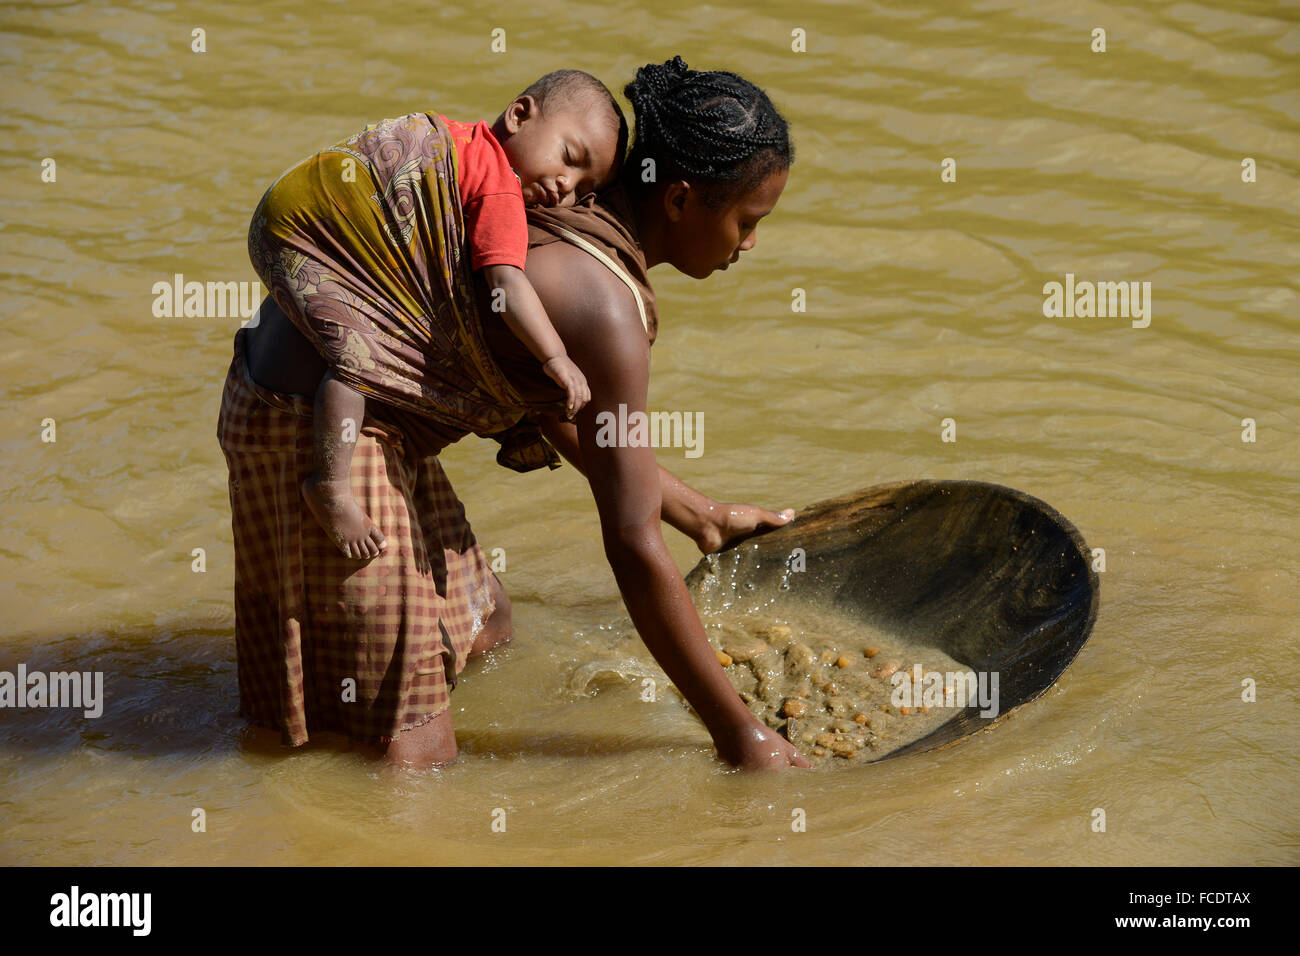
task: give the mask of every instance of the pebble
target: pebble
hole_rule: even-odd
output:
[[[766,682],[777,683],[781,681],[783,670],[783,660],[780,654],[773,651],[769,648],[754,656],[749,662],[754,674],[760,682]]]
[[[869,718],[863,713],[858,713],[853,717],[854,722],[860,725],[868,723]]]
[[[810,669],[816,659],[814,653],[806,644],[794,643],[789,646],[785,653],[788,669],[795,673],[804,673]]]
[[[746,634],[727,635],[722,650],[737,662],[747,662],[768,649],[767,643],[763,641]]]
[[[782,712],[787,717],[792,717],[796,718],[804,716],[807,712],[807,705],[804,701],[790,698],[784,701]]]
[[[732,666],[733,658],[724,651],[717,651],[717,658],[721,666],[726,667]]]
[[[878,679],[887,679],[899,669],[898,663],[891,661],[879,667],[879,669],[872,675]]]
[[[758,628],[755,632],[758,636],[767,640],[775,644],[783,644],[788,642],[791,635],[791,630],[788,626],[780,625],[772,625]]]
[[[864,650],[864,654],[868,659],[873,658],[880,653],[880,649],[876,647],[869,647]]]
[[[846,655],[841,654],[836,661],[836,665],[841,668],[847,668],[851,666],[852,660]]]

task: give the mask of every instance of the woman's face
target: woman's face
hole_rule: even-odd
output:
[[[788,178],[788,167],[771,174],[756,187],[715,209],[703,204],[700,190],[685,183],[670,183],[663,195],[668,224],[665,238],[669,262],[678,270],[694,278],[703,279],[720,269],[724,270],[744,252],[756,246],[758,222],[776,206]]]

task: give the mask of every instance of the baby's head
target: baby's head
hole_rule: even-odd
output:
[[[628,127],[622,111],[607,88],[590,74],[576,70],[562,70],[546,74],[517,96],[491,127],[521,181],[526,204],[571,206],[586,193],[606,188],[617,176],[627,147]]]

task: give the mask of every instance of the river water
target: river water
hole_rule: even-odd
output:
[[[102,670],[107,701],[98,720],[66,710],[0,710],[0,863],[655,863],[1196,864],[1300,861],[1297,701],[1298,302],[1300,157],[1297,8],[1273,3],[957,3],[619,4],[362,5],[272,0],[262,3],[27,4],[3,9],[3,338],[0,670]],[[662,309],[650,406],[704,414],[703,455],[661,448],[660,461],[715,497],[794,507],[877,483],[912,478],[973,478],[1017,487],[1061,510],[1106,557],[1100,615],[1091,641],[1056,687],[991,730],[945,750],[837,772],[755,776],[727,771],[674,693],[645,697],[637,680],[573,684],[581,666],[653,667],[622,612],[585,484],[573,469],[517,476],[493,464],[494,444],[469,439],[443,455],[483,545],[504,555],[518,638],[468,671],[452,698],[462,759],[446,771],[402,775],[321,746],[287,757],[241,743],[234,661],[230,511],[214,425],[237,318],[155,316],[155,282],[255,280],[243,244],[251,209],[274,176],[307,154],[378,119],[424,108],[489,122],[526,83],[552,68],[584,67],[618,90],[641,64],[680,53],[693,68],[733,69],[765,88],[790,121],[798,152],[785,195],[740,266],[700,283],[660,266],[652,274]],[[1043,286],[1075,281],[1150,283],[1150,318],[1045,316]],[[670,530],[670,546],[684,572],[699,556]],[[506,53],[489,52],[496,27],[506,30]],[[793,29],[806,31],[806,52],[791,51]]]

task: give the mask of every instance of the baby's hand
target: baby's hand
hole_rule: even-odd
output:
[[[575,364],[564,354],[548,360],[542,368],[550,378],[566,390],[566,417],[570,419],[590,401],[590,391],[585,377]]]

